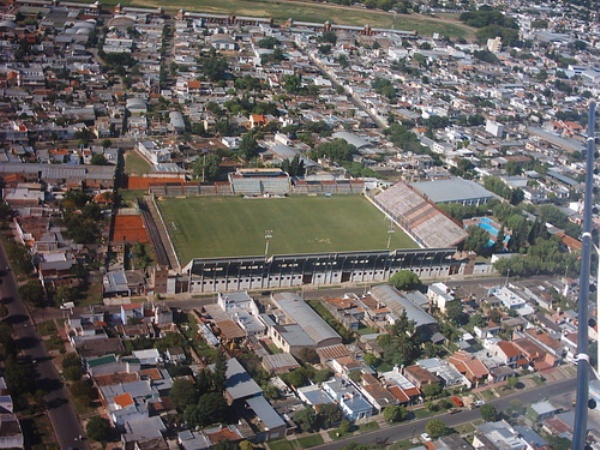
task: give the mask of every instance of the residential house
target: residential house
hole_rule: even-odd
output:
[[[521,438],[516,430],[505,421],[503,420],[496,422],[488,422],[477,426],[473,441],[473,446],[475,449],[496,450],[502,450],[506,449],[517,450],[524,450],[528,449],[528,444]]]
[[[457,371],[465,376],[469,381],[473,387],[477,387],[482,384],[486,383],[490,374],[486,366],[478,359],[473,355],[461,350],[448,357],[448,362],[455,367]]]
[[[344,378],[340,377],[323,383],[323,390],[333,399],[337,402],[340,407],[345,418],[351,421],[371,417],[373,411],[373,407],[359,392],[356,387]]]
[[[408,366],[403,369],[402,374],[412,383],[419,389],[422,389],[423,386],[427,384],[432,385],[441,385],[441,379],[437,376],[424,368],[418,365],[411,365],[413,366]]]
[[[494,356],[500,359],[501,363],[505,365],[513,368],[520,367],[527,364],[527,360],[524,356],[522,352],[513,343],[504,341],[500,341],[491,347],[491,351]]]
[[[562,412],[562,408],[554,406],[553,404],[548,401],[542,401],[529,405],[526,411],[525,416],[533,422],[535,423],[542,422]]]

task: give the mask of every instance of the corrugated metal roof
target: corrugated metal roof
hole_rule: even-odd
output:
[[[413,183],[412,186],[435,203],[461,202],[466,200],[486,198],[489,199],[493,198],[493,194],[474,181],[458,179],[453,179],[430,181]]]
[[[339,339],[341,343],[341,338],[338,333],[329,326],[301,297],[293,293],[287,292],[274,294],[272,297],[278,307],[285,312],[286,316],[302,327],[302,328],[318,346],[324,341],[328,339]]]
[[[264,397],[259,396],[248,399],[246,402],[267,429],[271,430],[286,425],[283,420]]]
[[[390,286],[388,285],[380,285],[372,288],[371,292],[374,297],[386,305],[390,309],[400,315],[402,311],[406,312],[408,319],[414,321],[417,327],[437,323],[437,321],[430,315],[411,301],[401,295]]]

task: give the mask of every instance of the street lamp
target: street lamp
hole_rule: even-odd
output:
[[[391,219],[389,224],[387,233],[388,233],[387,249],[389,250],[390,249],[392,236],[395,232],[396,230],[393,223]]]
[[[273,230],[267,230],[269,229],[265,230],[265,258],[267,257],[268,253],[269,246],[270,240],[273,236]]]

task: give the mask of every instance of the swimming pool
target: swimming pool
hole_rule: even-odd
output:
[[[490,234],[497,238],[498,234],[499,234],[499,230],[491,224],[492,220],[486,217],[480,219],[478,226],[486,231]],[[488,242],[488,246],[493,246],[497,241],[491,238]],[[504,235],[504,243],[508,243],[510,239],[510,235]]]

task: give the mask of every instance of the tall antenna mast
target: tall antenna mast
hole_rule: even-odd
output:
[[[595,102],[591,102],[589,109],[585,187],[584,200],[584,208],[580,281],[580,289],[578,301],[578,340],[576,360],[577,364],[577,388],[573,444],[572,450],[584,450],[587,438],[587,431],[589,392],[590,360],[589,361],[588,310],[590,287],[590,274],[592,242],[592,209],[594,184],[593,183],[595,148]]]

